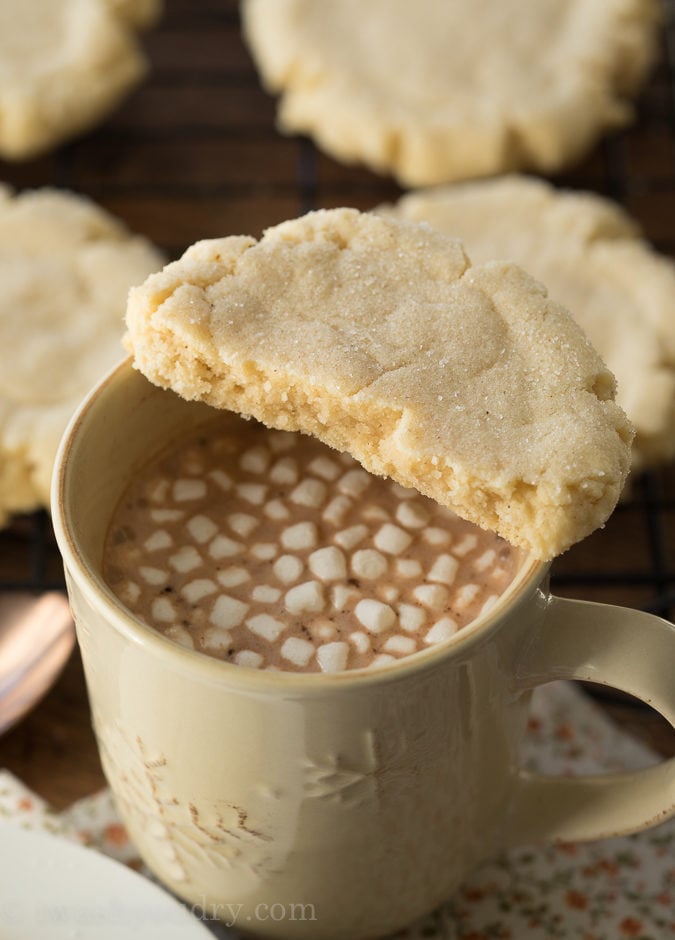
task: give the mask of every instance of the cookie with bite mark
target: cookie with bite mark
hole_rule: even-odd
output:
[[[369,471],[391,477],[544,559],[552,558],[605,522],[617,500],[630,465],[631,426],[614,400],[615,380],[571,316],[548,297],[544,287],[512,263],[470,264],[460,242],[420,224],[340,209],[318,211],[269,229],[261,240],[236,236],[196,243],[183,257],[130,292],[127,314],[127,342],[137,366],[151,381],[184,397],[253,416],[272,427],[310,433],[334,448],[351,453]]]

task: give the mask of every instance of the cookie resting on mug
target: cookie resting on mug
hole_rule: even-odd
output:
[[[632,427],[615,401],[615,379],[568,312],[548,298],[545,288],[512,263],[470,264],[459,241],[416,223],[386,219],[349,209],[321,210],[269,229],[260,241],[241,235],[196,243],[181,258],[131,291],[127,311],[127,342],[138,368],[153,382],[185,397],[254,417],[273,428],[306,432],[359,461],[366,469],[414,489],[542,559],[550,559],[603,524],[616,504],[629,469]]]

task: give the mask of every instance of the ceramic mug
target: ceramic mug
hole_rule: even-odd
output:
[[[675,722],[675,627],[659,618],[633,610],[551,597],[547,585],[548,565],[528,559],[497,605],[446,643],[379,670],[303,675],[248,670],[181,647],[139,622],[120,605],[101,577],[103,544],[111,514],[129,480],[155,452],[214,416],[212,410],[152,386],[126,362],[110,374],[83,404],[62,441],[54,483],[53,515],[85,668],[94,725],[105,771],[128,831],[147,865],[178,896],[239,928],[265,937],[353,939],[384,936],[438,906],[479,861],[515,844],[596,838],[634,831],[664,819],[675,811],[675,761],[635,773],[578,779],[544,778],[526,772],[518,763],[532,688],[555,679],[587,679],[631,692]]]

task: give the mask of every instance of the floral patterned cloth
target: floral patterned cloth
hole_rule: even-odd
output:
[[[397,940],[508,940],[562,938],[566,940],[660,940],[675,935],[675,819],[637,835],[588,844],[516,850],[482,865],[450,900],[423,922],[397,935]],[[640,768],[658,760],[648,749],[617,729],[587,697],[571,684],[555,683],[536,691],[524,751],[524,762],[533,770],[548,773],[576,774]],[[147,874],[117,815],[109,790],[78,801],[64,813],[56,814],[8,772],[0,770],[0,814],[30,828],[45,829],[87,844]],[[221,940],[233,940],[235,933],[207,924]]]

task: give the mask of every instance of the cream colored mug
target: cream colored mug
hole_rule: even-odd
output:
[[[596,838],[634,831],[665,819],[675,811],[675,762],[631,774],[575,779],[538,777],[518,765],[532,687],[557,679],[587,679],[631,692],[675,722],[675,627],[657,617],[632,610],[552,597],[547,588],[548,565],[529,560],[496,606],[448,642],[377,671],[355,671],[332,675],[261,672],[225,663],[170,642],[126,613],[101,577],[104,538],[111,514],[127,483],[148,458],[183,433],[212,418],[212,410],[153,387],[125,361],[96,388],[75,417],[61,445],[54,484],[53,515],[84,663],[94,724],[105,772],[130,835],[148,866],[175,893],[210,916],[265,937],[355,940],[382,936],[413,921],[448,897],[467,873],[483,859],[515,844]]]

